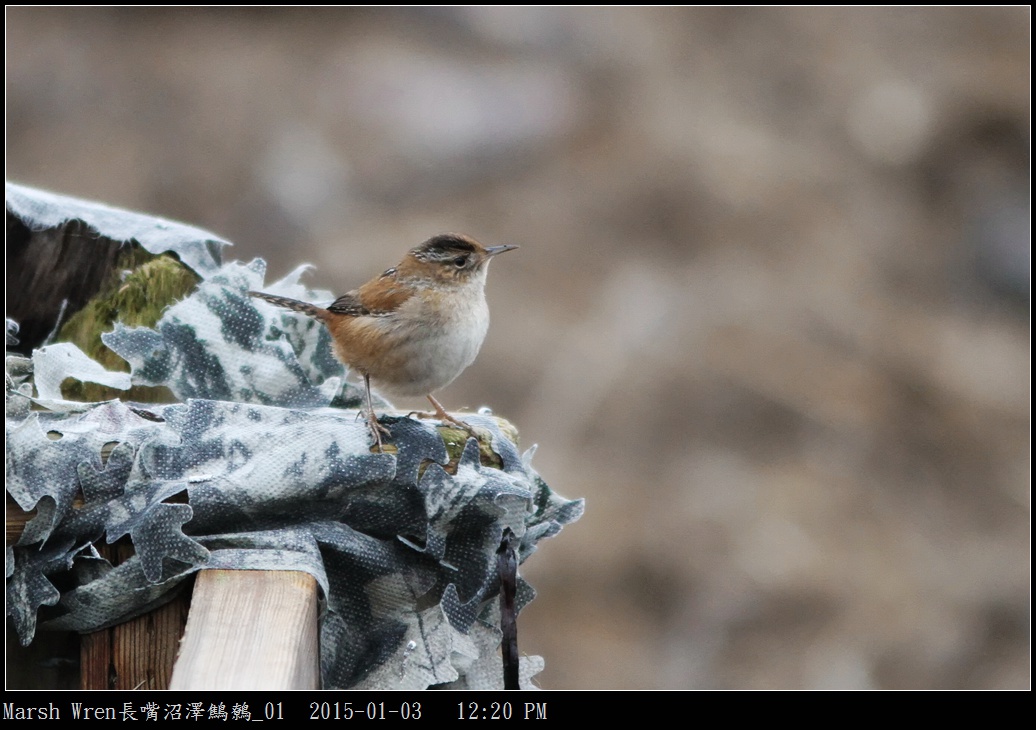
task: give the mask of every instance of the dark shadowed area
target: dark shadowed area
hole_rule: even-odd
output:
[[[7,179],[191,223],[235,242],[229,258],[268,260],[271,282],[305,261],[315,266],[308,283],[343,293],[397,262],[405,250],[439,231],[466,232],[486,244],[522,247],[493,264],[487,289],[493,321],[479,360],[438,398],[450,410],[488,406],[517,425],[524,445],[540,444],[533,464],[560,495],[587,498],[586,516],[543,545],[521,569],[540,594],[519,619],[519,649],[545,657],[544,688],[942,688],[1025,688],[1030,673],[1030,12],[1028,8],[810,9],[729,8],[93,9],[7,8]]]

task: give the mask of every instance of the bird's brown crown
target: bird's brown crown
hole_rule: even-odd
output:
[[[421,276],[444,283],[460,283],[468,280],[486,264],[493,254],[475,240],[460,234],[440,234],[429,239],[411,250],[396,269],[402,276]]]

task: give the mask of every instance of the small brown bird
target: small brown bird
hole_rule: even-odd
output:
[[[431,403],[438,418],[470,430],[469,426],[448,415],[431,393],[448,385],[474,361],[488,330],[489,316],[484,290],[489,261],[498,254],[518,248],[509,244],[485,248],[469,236],[441,233],[409,251],[399,264],[336,300],[326,309],[301,301],[253,291],[248,293],[276,305],[297,311],[323,322],[330,332],[338,359],[363,375],[367,398],[367,419],[380,452],[382,448],[381,434],[390,435],[389,431],[378,423],[371,400],[371,382],[388,393],[404,396],[425,395]]]

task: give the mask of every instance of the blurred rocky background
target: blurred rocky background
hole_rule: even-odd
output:
[[[493,265],[488,290],[494,322],[479,360],[440,397],[450,409],[488,405],[517,424],[540,472],[562,495],[587,498],[587,515],[531,556],[522,571],[541,594],[520,617],[520,648],[545,657],[544,688],[1021,688],[1030,685],[1030,598],[1030,12],[1028,8],[816,9],[723,8],[135,9],[7,8],[7,176],[14,181],[185,221],[236,241],[229,258],[266,258],[271,280],[308,260],[311,285],[344,292],[396,262],[404,250],[436,232],[457,231],[522,248]]]

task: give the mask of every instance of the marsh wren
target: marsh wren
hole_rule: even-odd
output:
[[[518,248],[509,244],[485,248],[472,238],[457,234],[439,234],[410,250],[398,265],[342,296],[325,309],[309,303],[253,291],[248,293],[275,305],[297,311],[321,321],[329,329],[337,358],[362,374],[366,390],[368,423],[381,452],[382,436],[391,433],[378,423],[371,400],[371,382],[388,393],[404,396],[426,395],[435,410],[435,417],[470,430],[469,426],[448,415],[431,393],[448,385],[474,361],[488,330],[489,316],[484,290],[489,261],[498,254]]]

